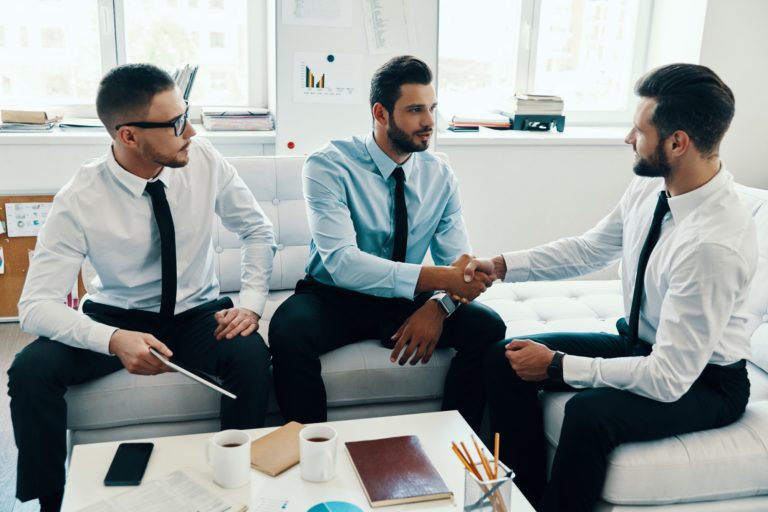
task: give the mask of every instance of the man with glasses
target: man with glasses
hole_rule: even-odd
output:
[[[257,331],[266,300],[275,247],[272,226],[235,170],[204,140],[193,139],[196,130],[188,123],[188,108],[170,76],[152,65],[139,64],[116,67],[102,79],[97,98],[97,111],[113,140],[110,151],[99,159],[88,161],[56,195],[52,210],[41,232],[19,305],[21,328],[40,336],[17,355],[8,373],[14,434],[18,450],[17,496],[22,502],[39,497],[42,511],[59,510],[65,481],[66,433],[66,403],[63,397],[69,386],[101,377],[123,368],[134,374],[153,375],[170,370],[148,350],[152,348],[183,365],[216,376],[238,399],[221,398],[221,428],[253,428],[263,425],[270,380],[268,350]],[[227,298],[219,298],[211,241],[214,214],[242,240],[242,287],[238,308]],[[86,257],[95,271],[94,291],[79,313],[66,307],[64,300]]]

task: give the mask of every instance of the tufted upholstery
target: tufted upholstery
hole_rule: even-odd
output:
[[[653,442],[622,445],[613,452],[600,510],[618,512],[649,510],[641,504],[657,505],[652,510],[682,512],[768,510],[768,498],[759,495],[768,493],[768,374],[761,369],[768,369],[768,291],[762,284],[768,281],[768,237],[760,236],[760,263],[750,307],[753,327],[753,356],[749,366],[752,392],[747,412],[741,420],[726,428],[684,435]],[[219,396],[175,373],[145,378],[121,372],[70,389],[66,397],[69,405],[68,425],[73,443],[134,438],[218,430]],[[443,382],[452,354],[450,350],[438,351],[427,366],[390,366],[386,351],[377,342],[368,341],[338,349],[322,357],[324,379],[328,392],[330,420],[437,410]],[[497,284],[479,299],[498,311],[507,324],[507,337],[554,331],[615,331],[615,320],[623,314],[620,283],[614,280]],[[269,321],[278,305],[291,294],[294,284],[304,273],[309,237],[301,190],[301,157],[254,157],[230,159],[275,225],[278,247],[269,297],[260,332],[266,337]],[[239,241],[219,225],[215,230],[214,245],[222,291],[236,296],[239,286]],[[564,407],[572,393],[544,393],[545,433],[552,450],[557,446]],[[768,192],[739,186],[739,194],[756,219],[760,235],[768,231]],[[281,421],[273,400],[269,407],[271,424]]]

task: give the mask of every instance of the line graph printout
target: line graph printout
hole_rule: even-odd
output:
[[[293,98],[295,103],[341,103],[352,104],[362,102],[362,54],[333,54],[296,52],[294,56]]]
[[[282,24],[313,26],[340,27],[350,27],[352,24],[352,8],[350,0],[283,0],[282,5]]]
[[[368,44],[369,54],[405,53],[409,51],[411,39],[404,0],[364,0],[363,5],[365,26]]]

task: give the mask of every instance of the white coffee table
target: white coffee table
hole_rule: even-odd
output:
[[[252,469],[250,485],[236,490],[224,490],[214,486],[219,493],[240,502],[254,504],[261,498],[288,500],[288,512],[303,512],[313,505],[325,501],[346,501],[357,505],[364,510],[371,510],[343,446],[343,442],[401,435],[417,434],[426,452],[454,494],[453,501],[443,500],[388,507],[382,510],[463,510],[464,469],[451,450],[451,441],[470,441],[473,431],[456,411],[330,422],[339,434],[339,449],[335,479],[322,484],[308,483],[301,479],[298,466],[291,468],[275,479]],[[73,452],[66,485],[62,512],[72,512],[130,489],[125,487],[104,487],[103,480],[119,442],[76,445]],[[199,434],[149,439],[155,446],[144,477],[145,482],[185,467],[208,479],[213,479],[204,459],[205,444],[212,434]],[[534,510],[517,488],[513,487],[511,512],[530,512]],[[253,440],[271,431],[274,427],[249,430]]]

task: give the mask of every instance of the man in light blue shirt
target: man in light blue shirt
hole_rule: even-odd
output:
[[[470,302],[489,285],[488,277],[479,272],[469,284],[463,281],[463,266],[468,262],[470,247],[461,211],[457,180],[449,166],[427,150],[433,129],[436,104],[431,71],[421,60],[407,56],[393,58],[376,72],[372,80],[370,100],[374,122],[373,134],[334,141],[308,157],[304,167],[304,189],[312,238],[306,278],[297,283],[296,294],[280,306],[271,322],[269,334],[278,402],[286,419],[307,423],[326,421],[326,395],[321,376],[320,354],[365,339],[375,338],[392,347],[391,363],[427,363],[436,347],[454,347],[457,351],[446,379],[443,409],[458,409],[472,426],[478,429],[484,407],[481,363],[486,347],[504,337],[505,325],[496,313],[484,306]],[[422,264],[429,249],[436,266]],[[461,307],[451,297],[460,298]]]

